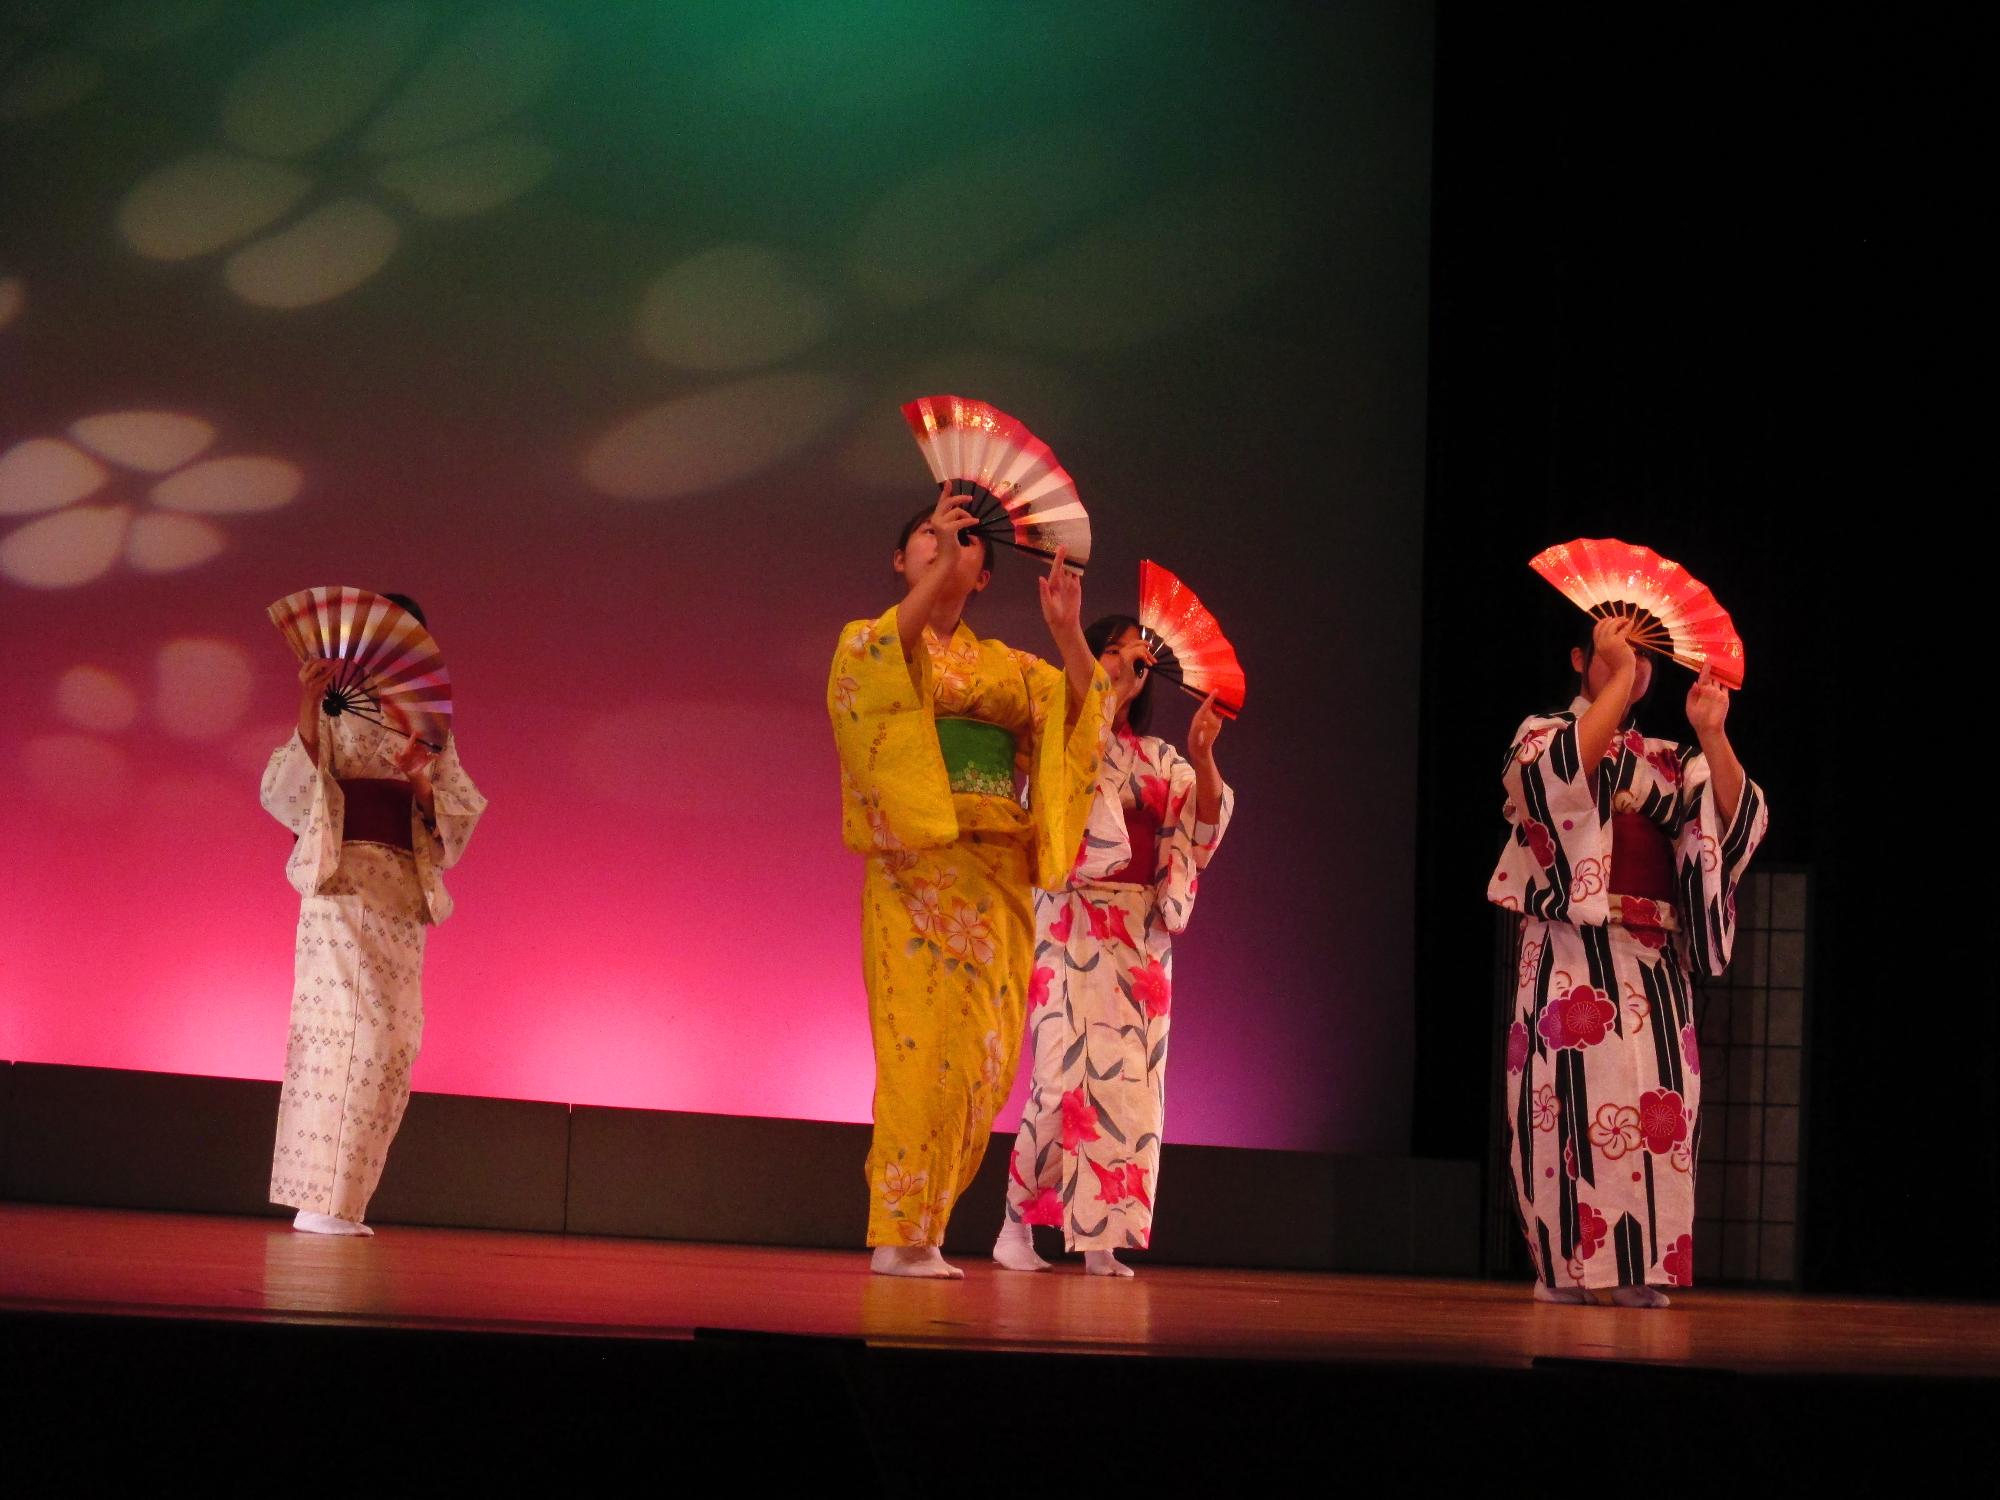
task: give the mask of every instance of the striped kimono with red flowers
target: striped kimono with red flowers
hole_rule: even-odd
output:
[[[1579,697],[1568,712],[1528,718],[1513,738],[1503,774],[1510,834],[1488,886],[1489,901],[1523,915],[1516,995],[1506,1039],[1507,1152],[1523,1229],[1539,1276],[1550,1288],[1692,1284],[1700,1073],[1691,980],[1725,971],[1733,944],[1736,886],[1767,828],[1763,791],[1747,778],[1732,822],[1724,828],[1710,795],[1709,767],[1697,747],[1622,730],[1595,767],[1580,766],[1576,721],[1590,703]],[[1672,903],[1625,894],[1613,863],[1613,818],[1637,813],[1671,841]]]
[[[1233,812],[1234,792],[1225,787],[1216,824],[1197,821],[1195,769],[1173,746],[1120,725],[1106,753],[1079,856],[1066,889],[1035,892],[1037,938],[1029,992],[1034,1078],[1009,1165],[1006,1208],[1008,1222],[1060,1226],[1070,1251],[1145,1248],[1150,1238],[1160,1153],[1172,986],[1172,936],[1184,930],[1191,916],[1200,874],[1219,844]],[[1134,879],[1128,819],[1144,819],[1156,829],[1151,880]]]

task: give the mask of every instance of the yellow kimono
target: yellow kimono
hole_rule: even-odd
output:
[[[925,628],[923,654],[906,661],[894,611],[847,626],[832,666],[827,699],[842,767],[844,836],[848,847],[866,856],[861,941],[877,1067],[873,1138],[865,1167],[871,1195],[868,1245],[941,1246],[952,1205],[972,1179],[1014,1078],[1035,934],[1030,890],[1061,887],[1079,850],[1115,702],[1101,669],[1074,718],[1068,715],[1068,680],[1063,670],[959,626],[949,642]],[[1029,793],[1025,807],[1015,789],[1024,779]]]

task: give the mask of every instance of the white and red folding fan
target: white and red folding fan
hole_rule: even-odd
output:
[[[1150,561],[1141,561],[1139,617],[1142,635],[1155,653],[1152,671],[1201,700],[1214,693],[1216,710],[1232,720],[1239,715],[1247,694],[1246,678],[1233,647],[1223,635],[1217,621],[1190,589],[1168,570]]]
[[[1718,683],[1739,690],[1744,680],[1744,649],[1730,617],[1708,589],[1678,564],[1642,546],[1608,538],[1576,540],[1548,548],[1530,560],[1530,567],[1590,615],[1629,617],[1636,622],[1628,638],[1633,644],[1698,671],[1707,668]]]
[[[1090,521],[1071,478],[1050,449],[1022,424],[985,402],[940,394],[912,401],[901,408],[935,480],[948,492],[960,496],[979,523],[960,536],[976,534],[1051,560],[1059,547],[1065,549],[1067,565],[1081,574],[1091,551]]]
[[[341,663],[322,701],[328,715],[351,713],[441,751],[450,727],[453,706],[449,676],[437,645],[421,622],[395,602],[364,589],[322,586],[297,592],[268,606],[267,613],[301,662],[325,659]]]

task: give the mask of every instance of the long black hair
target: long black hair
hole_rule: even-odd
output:
[[[1128,629],[1140,629],[1140,622],[1134,617],[1124,614],[1111,614],[1099,618],[1085,629],[1085,638],[1094,656],[1099,656]],[[1150,721],[1155,675],[1151,670],[1145,670],[1141,689],[1131,702],[1127,711],[1127,722],[1135,733],[1146,734]]]

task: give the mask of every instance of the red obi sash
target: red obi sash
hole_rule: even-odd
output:
[[[1157,825],[1148,810],[1141,806],[1123,809],[1126,833],[1132,856],[1127,865],[1103,877],[1106,882],[1153,885],[1156,874]]]
[[[1612,865],[1609,890],[1617,894],[1638,896],[1671,905],[1675,898],[1675,879],[1673,849],[1667,834],[1651,819],[1639,813],[1614,813],[1612,820]]]
[[[343,842],[363,842],[380,844],[404,850],[412,850],[411,824],[413,793],[408,781],[392,778],[338,778],[344,799]]]

